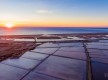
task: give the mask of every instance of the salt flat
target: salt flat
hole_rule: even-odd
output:
[[[11,58],[11,57],[0,62],[0,80],[101,80],[107,80],[108,78],[108,44],[108,40],[106,39],[99,39],[96,41],[80,41],[72,42],[74,41],[66,42],[49,42],[43,43],[39,45],[32,50],[27,51],[23,54],[20,56],[16,58]],[[1,50],[2,52],[2,49]]]

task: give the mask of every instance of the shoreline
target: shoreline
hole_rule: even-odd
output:
[[[78,40],[82,40],[82,39],[86,40],[93,39],[99,39],[97,38],[102,39],[108,39],[108,33],[79,33],[81,34],[77,33],[78,34],[72,33],[74,34],[45,34],[31,35],[0,35],[0,40],[4,40],[11,39],[9,40],[20,39],[34,39],[36,42],[37,38],[38,40],[41,39],[45,40],[46,39],[58,39],[58,40],[62,39],[67,40],[65,39],[70,39],[74,38],[76,40],[77,39]]]

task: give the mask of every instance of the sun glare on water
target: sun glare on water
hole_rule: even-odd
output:
[[[15,25],[11,23],[7,23],[6,25],[5,23],[5,27],[10,28],[11,28]]]

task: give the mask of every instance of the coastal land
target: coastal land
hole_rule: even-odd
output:
[[[51,34],[45,35],[47,34],[33,35],[1,35],[0,38],[0,75],[2,78],[2,80],[35,80],[33,79],[40,80],[87,80],[107,80],[108,78],[108,68],[107,70],[108,64],[108,33],[89,33],[85,34]]]

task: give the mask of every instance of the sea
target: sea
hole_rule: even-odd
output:
[[[0,28],[0,35],[30,35],[45,34],[74,34],[75,32],[75,34],[79,33],[77,34],[82,33],[108,33],[108,28],[77,28],[63,27],[55,27],[51,28],[47,27],[42,28],[38,27],[39,28],[35,27],[18,27],[20,28],[16,27],[18,28],[9,28],[11,29],[7,28]]]

